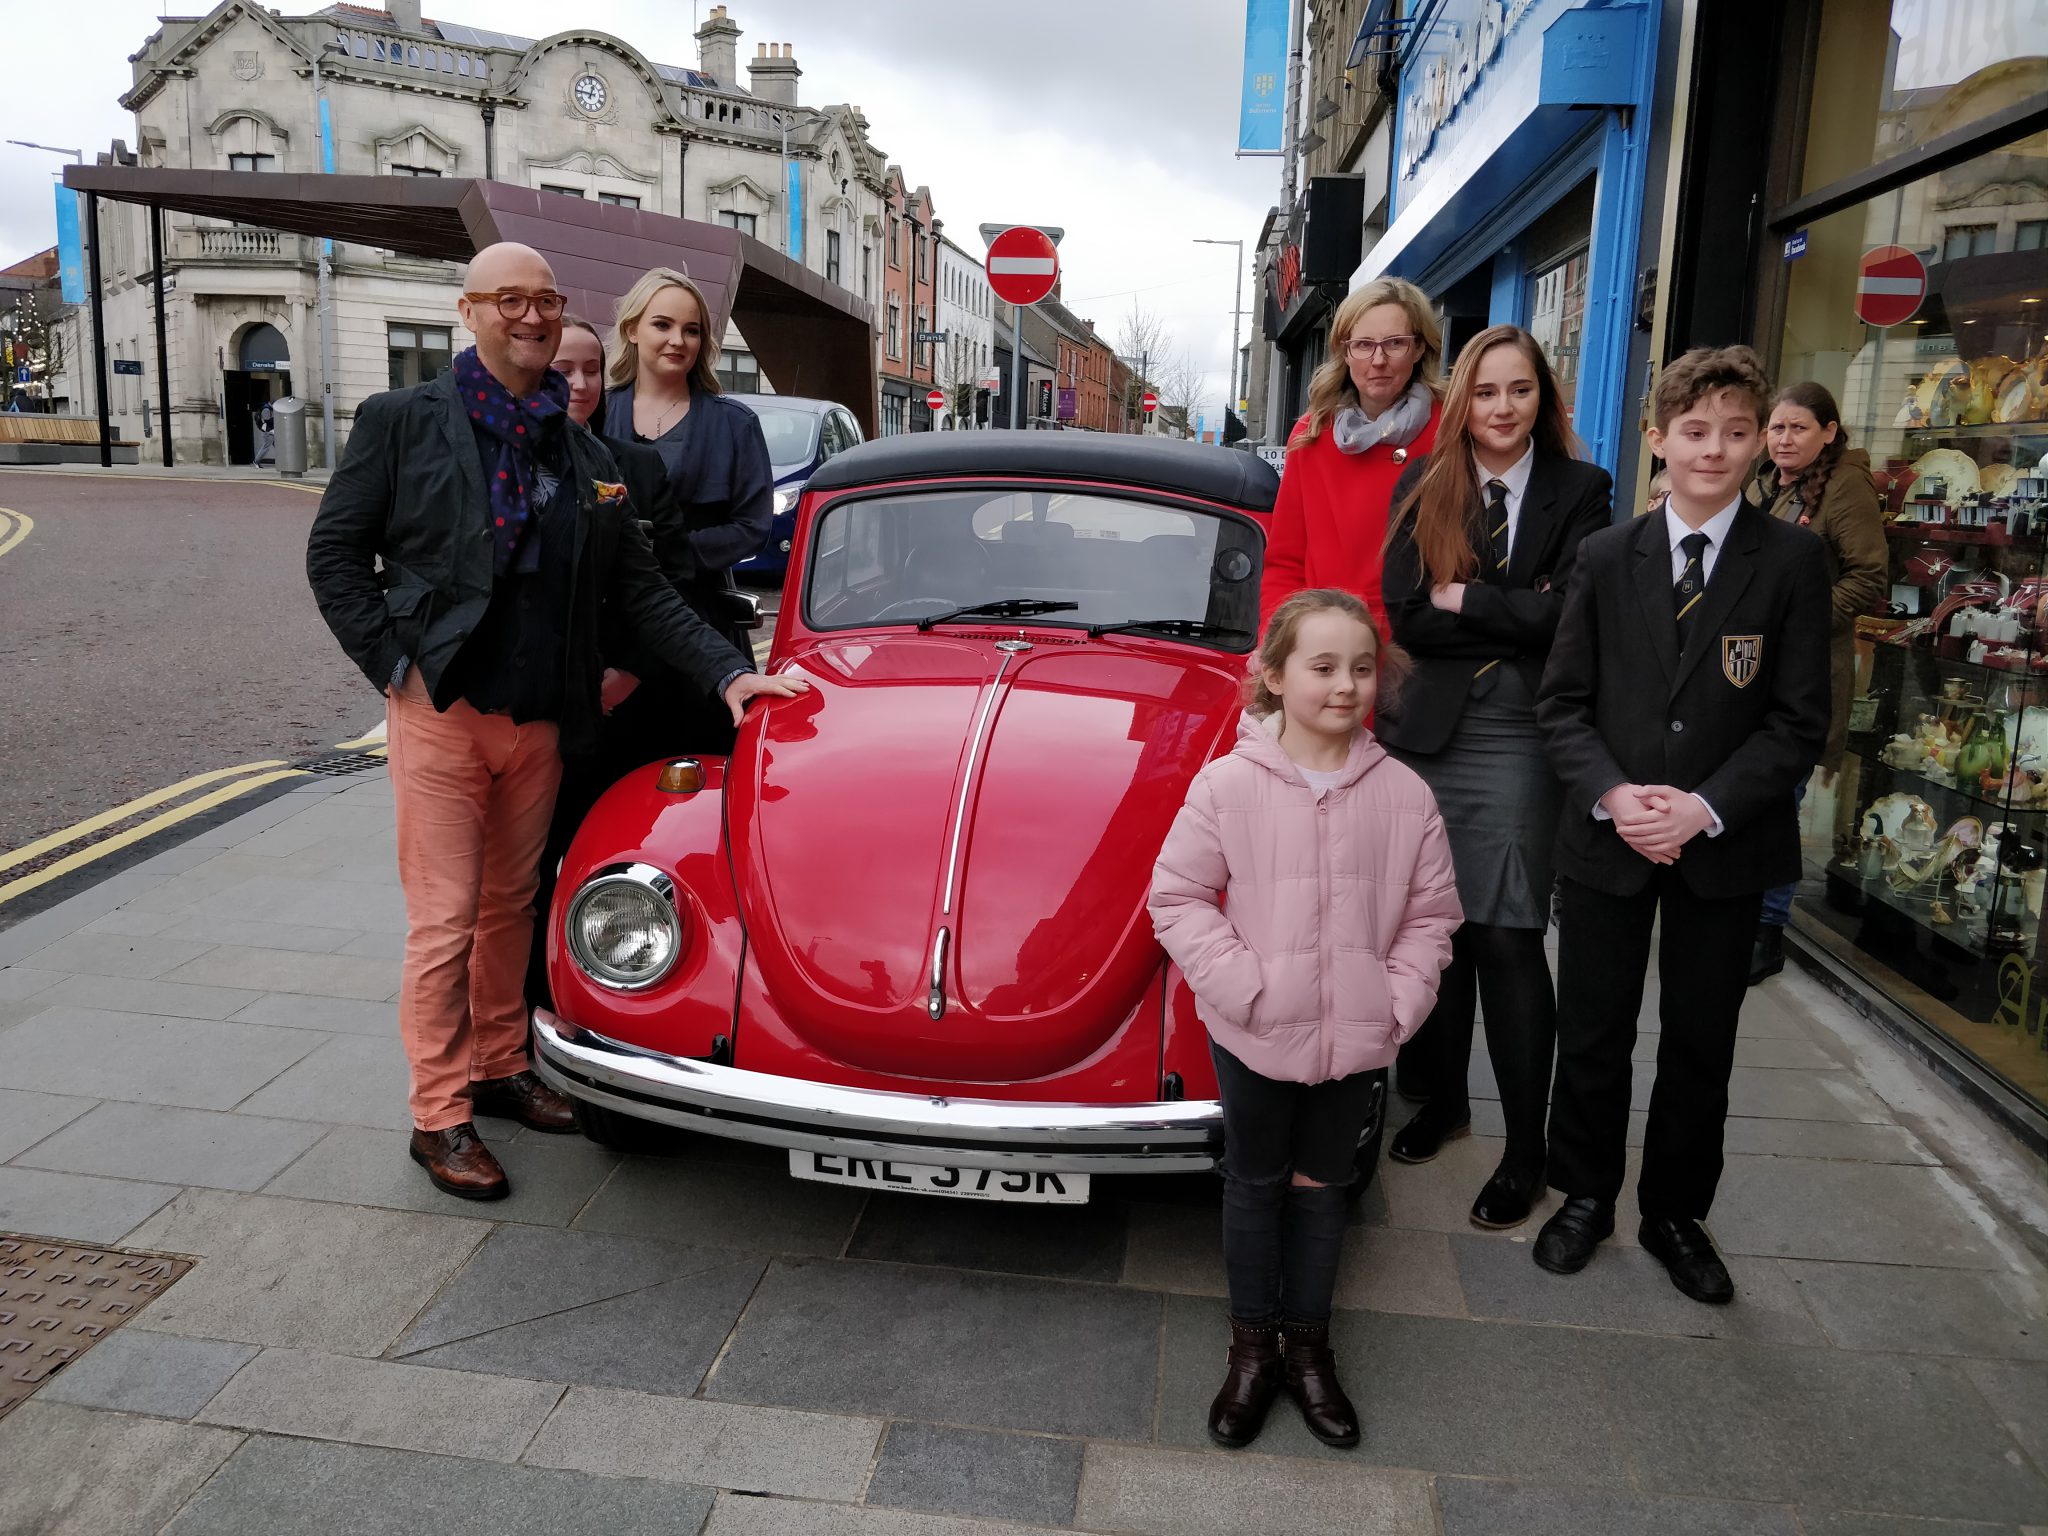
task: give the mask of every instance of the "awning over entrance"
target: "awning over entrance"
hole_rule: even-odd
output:
[[[764,374],[778,392],[835,400],[853,411],[868,437],[877,433],[870,305],[775,250],[730,228],[478,179],[281,174],[76,165],[65,170],[65,185],[99,197],[438,259],[465,262],[479,249],[502,240],[522,241],[546,255],[573,310],[601,324],[609,322],[617,300],[650,266],[667,265],[684,269],[706,294],[715,335],[729,316],[744,334]]]

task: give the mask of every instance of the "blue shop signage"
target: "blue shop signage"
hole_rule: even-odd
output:
[[[1399,181],[1411,182],[1442,138],[1446,144],[1475,117],[1483,114],[1493,92],[1484,89],[1489,72],[1502,60],[1503,49],[1511,47],[1514,57],[1530,53],[1529,38],[1536,37],[1554,16],[1571,6],[1570,0],[1452,0],[1434,18],[1428,43],[1402,75],[1400,97]]]

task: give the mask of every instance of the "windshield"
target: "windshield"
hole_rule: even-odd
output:
[[[820,516],[813,541],[805,611],[811,628],[827,630],[900,623],[907,625],[949,610],[1018,599],[1072,602],[1073,609],[1027,619],[1032,625],[1085,626],[1174,619],[1239,632],[1196,641],[1246,651],[1256,627],[1262,533],[1250,519],[1093,493],[980,488],[882,496],[840,503]]]
[[[787,469],[808,464],[814,455],[821,417],[811,411],[772,404],[766,401],[747,399],[742,402],[760,418],[771,463],[778,474]]]

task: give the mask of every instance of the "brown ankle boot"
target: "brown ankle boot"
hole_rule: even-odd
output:
[[[566,1133],[575,1131],[573,1108],[568,1098],[542,1082],[530,1069],[503,1078],[473,1081],[470,1086],[471,1107],[474,1113],[512,1119],[531,1129],[552,1133]]]
[[[1328,1344],[1328,1324],[1283,1323],[1284,1340],[1283,1352],[1285,1385],[1302,1412],[1310,1432],[1323,1443],[1340,1448],[1356,1447],[1361,1436],[1357,1412],[1338,1380],[1334,1358]]]
[[[1256,1438],[1282,1382],[1278,1327],[1273,1324],[1251,1324],[1233,1318],[1230,1322],[1232,1338],[1227,1357],[1226,1381],[1211,1405],[1207,1424],[1213,1440],[1228,1448],[1241,1448]]]
[[[449,1194],[470,1200],[498,1200],[509,1194],[509,1184],[501,1164],[477,1136],[473,1123],[465,1123],[439,1131],[413,1130],[409,1155],[422,1165],[434,1186]]]

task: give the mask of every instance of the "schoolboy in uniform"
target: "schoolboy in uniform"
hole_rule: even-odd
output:
[[[1533,1245],[1537,1264],[1560,1275],[1580,1271],[1612,1229],[1623,1177],[1634,1046],[1653,926],[1660,918],[1660,1039],[1638,1190],[1642,1246],[1664,1263],[1679,1290],[1707,1304],[1732,1300],[1732,1281],[1702,1226],[1722,1170],[1722,1139],[1737,1023],[1762,893],[1801,872],[1793,791],[1821,754],[1829,722],[1829,588],[1822,543],[1808,531],[1749,508],[1740,492],[1770,406],[1770,386],[1753,351],[1735,347],[1689,351],[1662,373],[1648,444],[1667,462],[1671,492],[1662,509],[1584,539],[1535,709],[1568,799],[1556,851],[1561,883],[1558,1056],[1549,1129],[1548,1182],[1567,1198]]]

